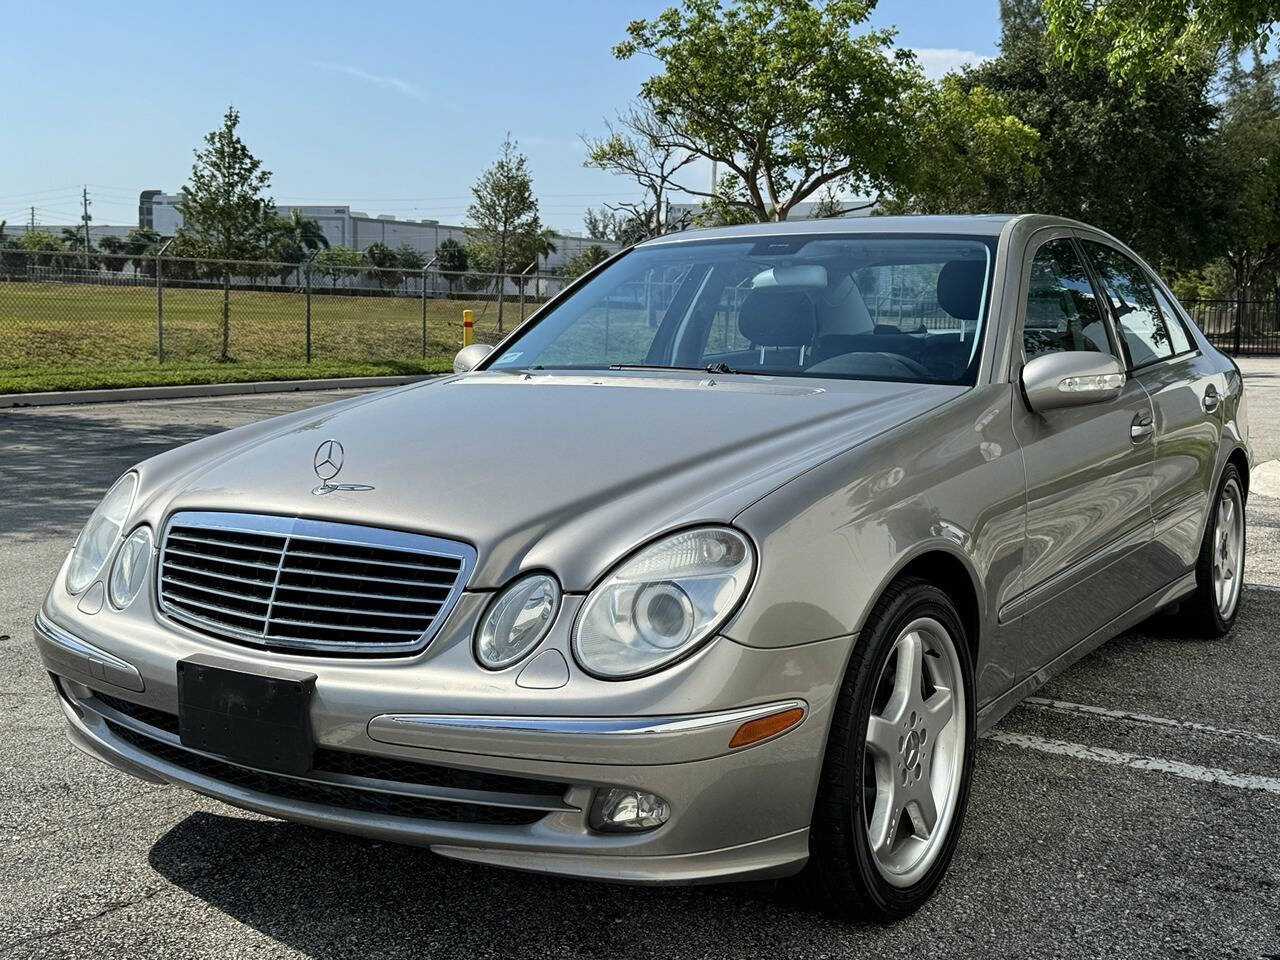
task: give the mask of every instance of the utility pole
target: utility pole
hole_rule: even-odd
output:
[[[33,205],[30,209],[30,216],[29,227],[30,231],[34,232],[36,225],[35,208]]]
[[[89,226],[91,218],[88,212],[89,202],[87,194],[87,184],[82,187],[82,218],[84,238],[84,264],[85,270],[89,270],[89,255],[90,249]]]

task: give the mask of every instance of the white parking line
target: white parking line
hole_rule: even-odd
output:
[[[1023,704],[1034,709],[1068,715],[1080,715],[1103,720],[1125,722],[1249,740],[1274,746],[1280,746],[1280,737],[1262,733],[1231,728],[1220,728],[1193,721],[1185,721],[1088,705],[1033,696],[1022,700]]]
[[[1275,778],[1236,773],[1226,770],[1149,757],[1102,748],[997,730],[989,733],[986,738],[1003,744],[1110,765],[1163,773],[1200,782],[1212,783],[1243,789],[1258,790],[1280,795],[1280,778]]]

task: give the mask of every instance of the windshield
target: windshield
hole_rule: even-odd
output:
[[[613,264],[539,317],[484,366],[491,369],[601,370],[634,367],[707,370],[711,372],[960,384],[973,384],[980,353],[993,241],[985,238],[847,234],[835,236],[792,236],[682,242],[638,248]]]

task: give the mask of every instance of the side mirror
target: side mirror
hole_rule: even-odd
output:
[[[494,349],[491,345],[475,343],[462,348],[456,355],[453,366],[454,373],[464,373],[470,371],[486,357]]]
[[[1079,406],[1113,399],[1121,393],[1126,381],[1124,369],[1114,356],[1094,351],[1068,351],[1041,355],[1034,358],[1023,367],[1021,378],[1023,391],[1032,410],[1039,413],[1054,409]]]

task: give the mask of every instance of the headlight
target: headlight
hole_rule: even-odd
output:
[[[150,528],[140,526],[124,542],[116,556],[108,583],[110,599],[115,608],[124,609],[132,602],[144,584],[152,549],[152,538]]]
[[[706,527],[680,532],[649,545],[616,568],[587,598],[574,633],[574,651],[581,665],[590,673],[610,679],[647,673],[682,657],[715,632],[732,612],[750,585],[756,556],[749,540],[737,531],[722,527]]]
[[[490,669],[501,669],[521,659],[541,641],[551,627],[560,604],[561,592],[556,580],[547,574],[535,574],[514,582],[493,601],[483,617],[476,637],[475,652],[480,663]]]
[[[91,515],[76,542],[66,579],[66,587],[71,594],[79,593],[92,582],[101,570],[131,508],[137,485],[137,475],[131,472],[121,477],[110,489]]]

